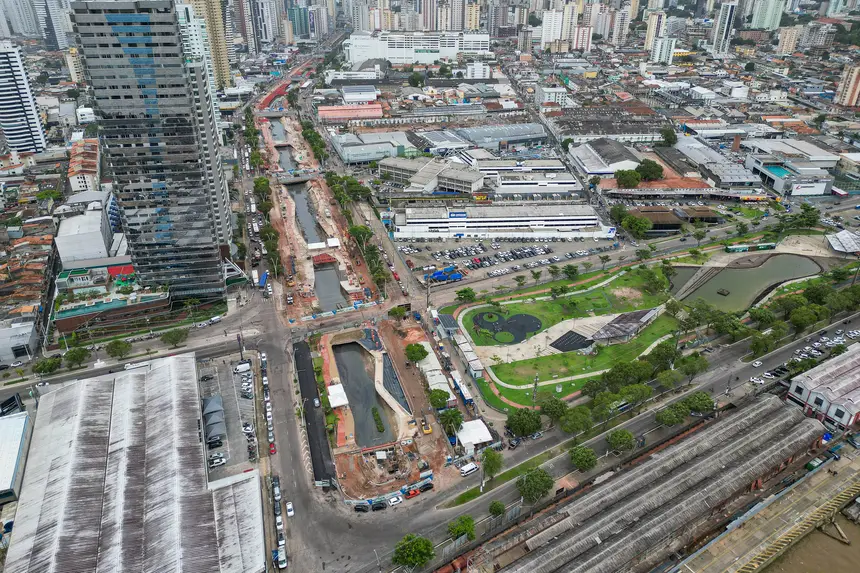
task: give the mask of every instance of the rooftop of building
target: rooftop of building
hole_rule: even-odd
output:
[[[7,573],[58,573],[71,570],[117,572],[194,571],[252,573],[266,570],[266,557],[263,539],[260,476],[254,471],[212,484],[207,483],[206,453],[198,432],[201,413],[194,353],[153,360],[146,367],[79,381],[47,392],[41,397],[15,520],[15,534],[7,553]]]
[[[542,124],[534,123],[526,123],[524,124],[513,124],[482,126],[471,128],[464,128],[457,130],[458,134],[467,140],[477,144],[484,142],[503,141],[520,138],[538,138],[547,136],[546,131]]]
[[[79,215],[75,215],[64,219],[60,222],[60,226],[56,237],[66,237],[91,233],[101,231],[102,219],[102,211],[98,210],[88,210]]]
[[[599,155],[602,160],[608,165],[625,161],[631,161],[639,163],[639,160],[626,146],[619,142],[608,138],[599,138],[586,144]]]
[[[592,207],[584,205],[544,205],[532,203],[516,205],[479,205],[454,208],[438,207],[414,207],[405,209],[406,218],[417,219],[456,219],[449,213],[465,213],[467,218],[471,219],[492,218],[537,218],[578,216],[583,217],[597,217],[596,212]]]
[[[839,159],[838,155],[833,154],[810,142],[798,139],[746,139],[741,142],[742,146],[772,154],[782,155],[788,157],[802,157],[814,161],[836,161]]]
[[[23,438],[29,422],[29,413],[21,412],[0,417],[0,491],[12,489],[18,472],[23,471],[23,463],[19,464],[23,442]]]
[[[860,345],[851,345],[847,351],[840,355],[832,358],[810,370],[794,377],[793,383],[798,383],[811,392],[823,395],[831,403],[836,402],[843,403],[847,401],[852,403],[856,406],[860,406]]]

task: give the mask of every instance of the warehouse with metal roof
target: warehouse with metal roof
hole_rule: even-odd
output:
[[[126,572],[151,573],[254,573],[266,570],[260,478],[256,470],[208,485],[195,357],[193,353],[150,361],[146,367],[79,381],[43,395],[34,425],[30,452],[5,567],[6,573]]]

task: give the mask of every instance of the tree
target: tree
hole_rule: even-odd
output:
[[[428,563],[435,555],[433,543],[429,539],[413,534],[406,534],[396,545],[392,558],[392,562],[397,565],[415,568],[422,567]]]
[[[561,269],[556,265],[552,264],[547,267],[547,270],[553,280],[556,280],[561,273]]]
[[[249,163],[251,167],[255,169],[260,167],[263,162],[262,156],[258,150],[253,150],[250,154],[249,159]]]
[[[590,270],[594,265],[595,264],[589,261],[582,262],[582,266],[587,274]]]
[[[429,401],[432,407],[437,410],[443,409],[447,406],[449,395],[445,390],[438,389],[434,389],[430,391],[429,397]]]
[[[740,222],[738,222],[735,227],[736,227],[736,231],[738,236],[741,236],[749,232],[749,227],[746,223]]]
[[[600,176],[594,175],[596,176],[592,176],[589,180],[589,183],[592,187],[596,187],[600,184],[601,180]]]
[[[635,170],[640,176],[642,181],[653,181],[662,179],[664,175],[663,167],[658,163],[649,159],[643,159],[635,169]]]
[[[640,239],[644,238],[646,234],[653,226],[651,221],[643,217],[628,216],[622,223],[622,227],[630,233],[634,237]]]
[[[453,521],[449,522],[447,527],[448,535],[453,539],[458,539],[465,534],[470,541],[475,539],[475,523],[473,517],[470,515],[462,515]]]
[[[650,249],[644,248],[646,249],[637,249],[635,252],[637,259],[641,261],[646,259],[650,257],[651,253]]]
[[[847,268],[840,267],[829,270],[829,276],[833,282],[838,283],[846,281],[850,276],[850,272]]]
[[[645,360],[650,363],[655,371],[658,372],[671,368],[677,358],[678,360],[679,354],[675,340],[671,339],[662,342],[652,349],[649,354],[645,356]]]
[[[825,304],[834,294],[834,289],[831,285],[824,283],[817,283],[810,286],[803,290],[803,295],[809,302],[820,305]]]
[[[673,426],[682,423],[685,419],[689,412],[684,407],[677,404],[673,404],[657,413],[655,417],[656,423],[667,426]]]
[[[619,170],[615,172],[615,177],[617,185],[621,188],[629,189],[636,188],[642,180],[641,176],[636,170]]]
[[[396,306],[391,308],[388,312],[389,316],[396,319],[403,319],[406,314],[406,309],[401,306]]]
[[[569,288],[565,285],[559,285],[551,287],[550,292],[552,299],[556,299],[563,296],[568,293]]]
[[[665,309],[667,313],[676,318],[682,309],[682,305],[678,301],[674,299],[669,299],[665,304]]]
[[[779,340],[783,338],[788,334],[789,330],[788,324],[783,321],[776,321],[771,327],[770,331],[775,340]]]
[[[506,425],[516,437],[526,436],[534,433],[540,430],[542,426],[540,412],[526,408],[519,408],[508,414]]]
[[[602,269],[600,270],[605,270],[606,264],[611,261],[611,257],[608,255],[599,255],[599,260],[600,260],[602,264]]]
[[[666,127],[661,130],[661,134],[663,141],[664,145],[669,146],[674,146],[677,142],[678,138],[676,133],[672,127]]]
[[[408,77],[408,82],[411,87],[419,87],[423,85],[424,79],[422,75],[418,72],[414,72]]]
[[[623,429],[618,429],[609,433],[607,437],[607,442],[611,450],[616,451],[627,451],[632,450],[635,446],[635,440],[633,435],[630,431]]]
[[[558,422],[565,414],[568,408],[567,404],[562,400],[555,396],[549,395],[539,403],[541,414],[545,415],[550,418],[553,422]]]
[[[749,315],[750,319],[756,322],[760,329],[766,328],[776,321],[776,316],[771,310],[761,307],[757,307],[749,309]]]
[[[541,277],[542,273],[542,271],[538,270],[532,270],[530,273],[535,283],[538,283]]]
[[[706,232],[702,229],[698,229],[693,232],[693,236],[697,241],[697,246],[699,246],[700,245],[702,240],[707,236]]]
[[[429,354],[426,348],[420,344],[414,343],[406,346],[405,352],[408,360],[414,363],[416,363],[424,359]]]
[[[706,371],[709,365],[708,361],[702,354],[692,354],[681,361],[680,369],[683,374],[688,377],[690,384],[693,380],[697,375]]]
[[[831,349],[830,354],[832,356],[837,356],[842,354],[847,351],[847,346],[844,344],[838,344]]]
[[[93,138],[98,136],[98,129],[99,127],[97,123],[89,123],[86,127],[84,133],[85,137],[89,138]]]
[[[690,256],[694,258],[695,259],[697,259],[703,255],[702,250],[698,248],[691,248],[689,251]]]
[[[618,203],[620,204],[613,205],[610,209],[610,217],[616,224],[621,225],[628,216],[630,216],[627,209],[625,205]]]
[[[714,411],[714,401],[707,392],[700,391],[692,394],[683,400],[685,406],[692,412],[702,414]]]
[[[37,193],[36,198],[40,201],[42,201],[50,199],[56,201],[62,198],[63,196],[61,192],[55,189],[46,189]]]
[[[455,291],[457,301],[469,303],[476,301],[477,296],[474,289],[468,287]]]
[[[633,408],[636,409],[653,395],[653,388],[646,384],[632,384],[622,388],[622,395],[625,401],[632,405]]]
[[[487,479],[491,479],[497,475],[502,468],[503,458],[501,453],[491,448],[486,448],[481,454],[483,472]]]
[[[504,503],[498,500],[493,500],[489,505],[489,512],[493,517],[497,517],[501,516],[505,514],[506,508]]]
[[[677,370],[665,370],[657,374],[656,379],[660,386],[667,389],[674,389],[678,387],[683,378],[682,373]]]
[[[63,357],[67,367],[71,369],[81,366],[84,362],[88,361],[91,355],[91,351],[89,349],[82,347],[75,347],[68,350]]]
[[[114,340],[107,344],[105,348],[106,351],[109,356],[121,360],[131,352],[132,348],[132,344],[124,340]]]
[[[450,408],[443,411],[439,416],[439,421],[445,431],[451,436],[455,435],[461,428],[463,423],[463,415],[461,411],[455,408]]]
[[[586,472],[594,468],[597,464],[598,459],[596,454],[593,449],[583,446],[575,446],[570,451],[570,459],[573,466],[579,471]]]
[[[527,282],[527,278],[523,275],[517,275],[513,277],[515,282],[516,283],[518,288],[522,288],[525,284]]]
[[[518,490],[522,497],[527,503],[531,504],[535,503],[550,492],[554,484],[554,479],[547,471],[541,468],[536,468],[519,477],[516,483]]]
[[[168,345],[173,348],[177,347],[187,339],[189,333],[188,329],[176,329],[165,332],[161,335],[160,340],[163,343]]]
[[[808,307],[795,308],[791,313],[789,320],[794,327],[797,335],[798,334],[817,321],[817,317],[814,311]]]
[[[370,228],[364,225],[357,225],[355,226],[351,226],[348,230],[349,235],[353,237],[363,253],[367,244],[367,243],[374,234]]]
[[[777,299],[774,304],[777,307],[783,312],[784,317],[788,317],[794,309],[806,306],[808,303],[807,299],[801,295],[795,294],[793,295],[788,295]]]
[[[58,371],[62,363],[62,358],[58,357],[53,357],[51,358],[45,358],[38,361],[33,364],[32,369],[33,373],[41,375],[48,375]]]
[[[561,142],[561,146],[566,153],[569,149],[570,144],[574,141],[570,138],[566,138]]]
[[[572,264],[567,264],[562,267],[562,272],[567,280],[575,280],[579,273],[577,266]]]
[[[542,21],[537,15],[537,14],[533,12],[529,14],[528,19],[528,24],[533,27],[541,25]]]
[[[587,432],[593,427],[592,415],[591,410],[585,405],[572,408],[568,408],[560,421],[560,428],[565,432],[571,434],[578,434]]]
[[[745,64],[744,70],[748,72],[751,72],[755,70],[755,63],[753,62],[749,62]]]

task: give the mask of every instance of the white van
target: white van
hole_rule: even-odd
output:
[[[221,321],[223,317],[219,316],[214,316],[209,319],[209,323],[211,324],[215,324]]]
[[[465,477],[476,472],[480,468],[474,463],[470,463],[460,468],[461,477]]]
[[[278,569],[285,569],[287,566],[287,559],[286,552],[283,547],[278,550]]]
[[[248,372],[252,369],[251,368],[250,364],[246,363],[244,363],[237,365],[233,370],[234,374],[239,374],[244,372]]]

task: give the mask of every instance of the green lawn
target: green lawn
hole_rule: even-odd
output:
[[[453,315],[454,311],[462,305],[459,303],[441,308],[438,312],[441,314],[448,314]]]
[[[572,281],[566,278],[558,280],[519,289],[508,296],[514,299],[521,298],[528,298],[528,295],[539,291],[548,290],[555,286],[559,286],[563,285],[568,286],[586,280],[587,282],[573,288],[577,290],[582,290],[600,282],[606,279],[610,275],[620,271],[612,269],[605,271],[598,270],[580,274]],[[524,274],[531,282],[531,276],[529,272],[517,274]],[[570,263],[561,262],[557,264],[560,268]],[[549,275],[544,267],[542,278]],[[549,293],[541,293],[537,296],[543,296]]]
[[[704,252],[697,257],[690,255],[685,256],[677,259],[673,259],[671,263],[682,264],[690,264],[701,265],[708,261],[712,254],[708,252]]]
[[[659,338],[673,332],[678,322],[668,314],[663,314],[630,342],[600,347],[597,356],[584,356],[574,352],[556,354],[492,366],[494,374],[502,381],[520,386],[531,387],[536,373],[542,381],[550,380],[553,376],[564,377],[611,368],[613,364],[635,360],[640,354]]]
[[[665,294],[649,294],[642,289],[643,280],[638,273],[632,271],[616,278],[612,283],[602,288],[571,296],[556,299],[530,302],[521,302],[502,306],[508,317],[517,314],[528,314],[536,317],[543,323],[540,332],[566,319],[614,313],[618,313],[659,306],[666,298]],[[474,322],[475,315],[488,310],[478,309],[467,312],[463,319],[464,326],[469,332],[477,346],[491,346],[501,344],[491,337],[475,331]],[[635,296],[617,291],[623,287],[636,290]],[[659,266],[653,269],[659,273]]]
[[[489,383],[483,378],[477,378],[476,383],[484,400],[488,405],[501,412],[505,412],[505,409],[510,409],[510,406],[502,401],[491,389]]]

